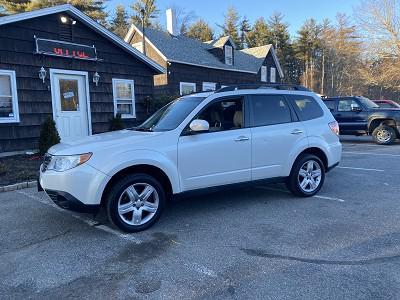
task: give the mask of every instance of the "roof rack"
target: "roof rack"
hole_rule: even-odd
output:
[[[305,87],[300,85],[286,84],[282,84],[276,83],[278,84],[245,84],[233,85],[225,87],[219,89],[214,93],[218,93],[232,91],[240,90],[253,89],[269,89],[284,90],[288,90],[303,91],[310,92],[312,91]]]

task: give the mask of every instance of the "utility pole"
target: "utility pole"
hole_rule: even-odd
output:
[[[146,13],[144,8],[142,8],[141,11],[142,27],[142,38],[143,36],[142,42],[142,46],[143,54],[146,55],[146,49],[145,32],[145,13]]]

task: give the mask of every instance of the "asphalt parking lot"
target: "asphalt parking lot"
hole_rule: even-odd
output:
[[[328,174],[323,190],[316,197],[304,199],[291,196],[282,185],[265,185],[184,199],[171,203],[159,222],[149,230],[136,234],[126,235],[113,228],[100,216],[95,219],[88,215],[79,215],[55,208],[45,194],[29,189],[0,194],[0,299],[38,298],[42,299],[87,298],[145,299],[149,298],[178,299],[200,298],[211,299],[388,299],[400,299],[400,142],[392,146],[377,146],[367,138],[344,138],[343,160],[340,167]]]

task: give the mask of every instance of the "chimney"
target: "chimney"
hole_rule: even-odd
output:
[[[171,35],[175,36],[179,35],[177,29],[176,19],[175,12],[172,8],[170,8],[166,10],[166,14],[167,30]]]

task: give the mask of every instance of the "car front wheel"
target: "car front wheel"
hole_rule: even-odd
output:
[[[294,164],[290,175],[287,181],[287,186],[290,191],[294,194],[298,196],[305,197],[309,197],[313,196],[318,193],[320,189],[321,189],[325,179],[325,170],[324,166],[322,162],[317,156],[309,154],[304,154],[297,158]]]
[[[107,213],[110,221],[119,228],[126,232],[136,232],[144,230],[152,226],[159,218],[165,206],[166,198],[164,190],[160,183],[154,178],[146,174],[133,174],[124,177],[115,183],[108,194],[106,202]]]

